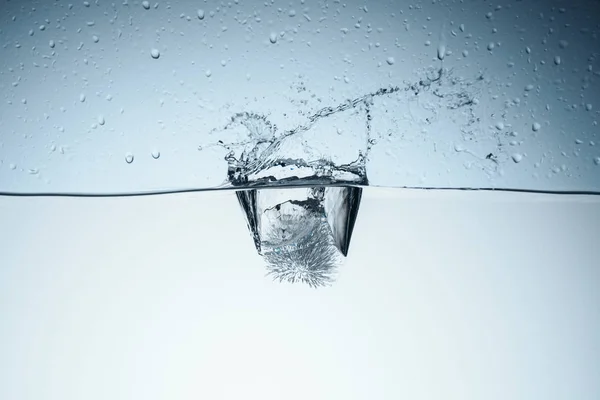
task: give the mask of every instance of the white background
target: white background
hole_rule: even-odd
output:
[[[278,284],[266,278],[233,192],[121,199],[0,198],[0,398],[9,400],[34,399],[325,399],[600,399],[600,202],[592,198],[534,196],[502,193],[407,192],[366,189],[348,258],[332,287],[316,290],[300,285]]]

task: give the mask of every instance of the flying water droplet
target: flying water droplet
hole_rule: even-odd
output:
[[[130,164],[134,161],[134,157],[132,153],[126,153],[125,157],[125,161],[129,164]]]
[[[160,53],[158,49],[154,48],[151,51],[151,57],[154,59],[158,59],[160,57]]]

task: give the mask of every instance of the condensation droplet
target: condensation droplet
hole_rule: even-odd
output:
[[[523,157],[522,154],[518,153],[513,153],[511,157],[514,163],[518,163],[522,161]]]
[[[290,9],[288,13],[288,16],[291,17],[295,17],[296,15],[296,11],[294,9]]]
[[[55,42],[54,40],[50,40],[49,42],[49,46],[50,48],[54,48],[55,46]]]
[[[104,116],[103,115],[99,115],[97,119],[99,125],[104,125],[106,121],[105,120]]]
[[[395,61],[394,57],[391,57],[391,56],[387,58],[386,61],[389,65],[393,65],[395,62]]]
[[[158,49],[154,48],[151,51],[151,57],[154,59],[158,59],[160,57],[160,53]]]
[[[277,33],[273,32],[272,32],[269,37],[270,42],[273,44],[275,44],[277,41]]]
[[[504,128],[504,123],[501,121],[500,121],[496,123],[495,126],[497,130],[503,130]]]
[[[160,156],[160,152],[156,149],[154,149],[151,154],[151,155],[154,159],[158,159]]]
[[[532,130],[535,132],[539,131],[541,128],[541,124],[537,122],[534,122],[532,125]]]
[[[15,170],[16,169],[16,165],[13,163],[12,162],[9,166],[9,167],[11,170]]]
[[[83,93],[81,93],[79,97],[79,101],[81,102],[85,102],[86,98],[86,95]]]
[[[98,43],[99,41],[99,37],[95,35],[94,36],[93,34],[92,39],[94,42],[94,43]]]
[[[494,42],[489,42],[491,43],[488,43],[487,48],[490,52],[491,51],[495,48],[495,44]]]
[[[462,56],[466,58],[467,57],[469,53],[468,54],[468,50],[463,50],[462,52]]]
[[[585,107],[587,111],[592,111],[593,107],[592,104],[588,103]]]
[[[437,56],[439,60],[443,60],[446,54],[446,48],[444,44],[439,44],[438,47],[437,52]]]
[[[147,10],[151,9],[150,8],[150,5],[148,1],[144,0],[143,2],[142,0],[142,7]]]
[[[198,9],[197,11],[197,15],[200,20],[203,20],[205,16],[205,13],[203,9]]]
[[[534,88],[535,87],[531,84],[527,84],[525,87],[525,91],[532,91]]]
[[[210,69],[207,69],[205,72],[206,77],[211,77],[212,73]]]
[[[134,157],[132,153],[126,153],[125,157],[125,161],[129,164],[130,164],[134,161]]]
[[[559,65],[561,64],[561,60],[560,56],[556,56],[555,55],[554,60],[555,65]]]

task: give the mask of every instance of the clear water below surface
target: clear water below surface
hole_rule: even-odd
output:
[[[0,243],[4,244],[0,260],[0,371],[0,398],[123,399],[137,398],[164,399],[257,397],[266,398],[391,398],[532,399],[596,399],[600,394],[600,312],[600,197],[496,192],[377,189],[364,188],[348,254],[330,285],[314,289],[307,285],[273,281],[258,254],[234,191],[220,191],[126,198],[0,197]]]

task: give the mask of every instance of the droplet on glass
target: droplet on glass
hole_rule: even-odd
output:
[[[439,44],[438,47],[437,52],[437,56],[439,60],[443,60],[446,54],[446,48],[444,44]]]
[[[15,170],[16,169],[16,165],[13,163],[12,162],[9,166],[9,167],[11,170]]]
[[[86,95],[83,93],[81,93],[79,97],[79,101],[81,102],[85,102],[86,98]]]
[[[49,46],[50,48],[54,48],[55,46],[55,42],[54,40],[50,40],[49,42]]]
[[[103,115],[99,115],[97,119],[99,125],[104,125],[106,121],[105,120],[104,116]]]
[[[592,104],[588,103],[585,107],[587,111],[591,111],[593,107]]]
[[[504,128],[504,123],[501,121],[500,121],[496,123],[495,126],[497,130],[503,130]]]
[[[198,9],[197,11],[197,15],[200,20],[203,20],[205,16],[205,13],[203,9]]]
[[[273,44],[275,44],[277,41],[277,33],[273,32],[272,32],[269,37],[270,42]]]
[[[513,162],[517,163],[521,162],[523,158],[522,154],[518,153],[513,153],[511,157],[513,161]]]
[[[491,43],[488,43],[487,48],[490,52],[491,51],[495,48],[495,44],[494,42],[489,42]]]
[[[206,77],[211,77],[212,73],[210,69],[207,69],[205,72]]]
[[[394,57],[391,57],[391,56],[387,58],[386,61],[389,65],[393,65],[395,62],[395,61]]]
[[[158,59],[160,57],[160,53],[158,49],[154,48],[151,51],[151,57],[154,59]]]
[[[99,41],[99,37],[95,35],[94,36],[93,34],[92,39],[94,42],[94,43],[98,43]]]
[[[535,132],[539,131],[541,128],[541,124],[537,122],[534,122],[532,125],[532,130]]]
[[[132,153],[126,153],[125,157],[125,161],[129,164],[130,164],[134,161],[134,157]]]
[[[150,5],[148,1],[144,0],[143,2],[142,0],[142,7],[147,10],[151,9],[150,8]]]
[[[556,56],[555,55],[554,60],[555,65],[559,65],[561,64],[561,60],[560,56]]]
[[[158,159],[160,156],[160,152],[156,149],[154,149],[151,154],[151,155],[154,159]]]

